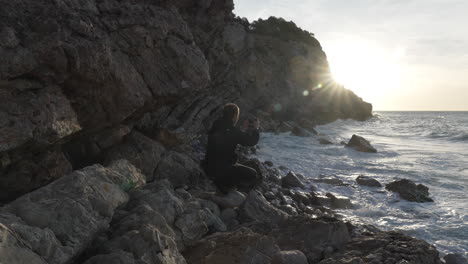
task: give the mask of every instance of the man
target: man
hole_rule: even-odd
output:
[[[246,120],[243,125],[243,131],[236,126],[238,121],[240,112],[239,107],[235,104],[229,103],[224,106],[222,117],[215,122],[209,132],[208,139],[207,150],[205,159],[206,163],[206,170],[208,174],[214,181],[220,191],[225,193],[234,187],[251,188],[258,184],[260,180],[255,170],[249,167],[241,165],[237,163],[237,157],[235,150],[238,144],[245,146],[252,146],[256,145],[259,139],[259,124],[258,119],[254,121],[250,121]]]

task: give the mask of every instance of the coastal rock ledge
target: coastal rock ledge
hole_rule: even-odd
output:
[[[220,115],[225,102],[234,102],[240,106],[246,118],[248,113],[262,118],[263,131],[274,131],[282,124],[296,124],[314,134],[313,126],[345,118],[364,120],[372,116],[372,107],[351,91],[332,82],[326,55],[315,36],[280,18],[271,18],[250,23],[233,15],[233,0],[176,1],[60,0],[52,1],[0,0],[0,184],[0,263],[17,264],[199,264],[342,263],[385,263],[441,264],[438,251],[426,242],[400,234],[345,222],[330,208],[340,202],[340,208],[351,208],[350,199],[325,194],[310,185],[306,178],[292,172],[288,176],[280,169],[239,154],[239,159],[251,164],[266,179],[257,189],[216,199],[217,189],[200,165],[205,153],[206,132]]]

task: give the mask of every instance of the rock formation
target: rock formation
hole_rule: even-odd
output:
[[[358,233],[359,228],[336,218],[330,207],[350,208],[352,203],[331,194],[327,197],[305,183],[304,177],[292,172],[287,176],[272,164],[265,166],[257,160],[241,156],[265,178],[258,190],[213,200],[216,188],[200,166],[206,140],[204,134],[218,116],[223,103],[234,102],[245,112],[260,117],[266,131],[289,131],[297,126],[301,134],[316,133],[313,126],[343,118],[365,119],[371,116],[372,106],[345,88],[335,84],[331,79],[326,56],[313,34],[295,27],[294,23],[275,18],[250,23],[234,16],[232,0],[174,1],[60,0],[54,1],[0,0],[0,135],[0,237],[0,263],[76,264],[145,263],[314,263],[360,257],[357,248],[369,259],[378,261],[389,252],[397,252],[391,264],[408,258],[415,263],[438,263],[437,252],[424,242],[389,232]],[[365,243],[373,238],[380,243]],[[399,245],[410,240],[406,248]],[[404,256],[403,247],[411,252]]]

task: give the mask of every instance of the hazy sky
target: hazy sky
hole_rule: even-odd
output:
[[[252,21],[260,17],[278,16],[293,21],[302,28],[314,33],[326,52],[333,72],[346,87],[354,91],[365,100],[373,104],[375,110],[468,110],[468,0],[254,0],[235,0],[235,13]]]

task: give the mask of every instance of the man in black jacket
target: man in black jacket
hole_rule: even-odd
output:
[[[239,118],[239,106],[230,103],[225,105],[223,111],[223,116],[215,122],[209,132],[207,148],[205,160],[206,162],[206,170],[208,174],[214,181],[217,186],[223,193],[234,187],[242,187],[251,188],[258,184],[260,180],[255,170],[249,167],[237,163],[237,157],[235,150],[238,144],[245,146],[252,146],[256,145],[259,139],[259,124],[258,120],[252,121],[248,121],[243,125],[244,131],[235,126]]]

